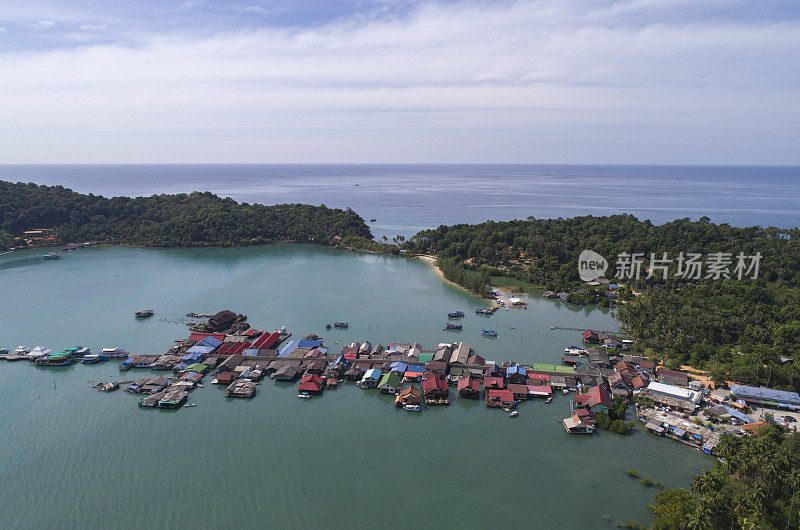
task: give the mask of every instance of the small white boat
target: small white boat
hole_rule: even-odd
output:
[[[515,410],[508,414],[509,417],[514,417],[518,416],[519,412]]]
[[[402,409],[409,411],[413,411],[417,412],[421,411],[421,409],[420,405],[416,404],[404,404]]]
[[[562,390],[562,395],[567,395],[569,394],[569,390],[565,388],[563,389]]]
[[[552,399],[552,396],[551,396],[549,397],[545,400],[545,402],[546,404],[551,403]]]
[[[102,348],[101,352],[107,359],[120,358],[126,359],[128,356],[128,352],[118,347],[114,347],[112,348]]]
[[[194,407],[198,405],[195,403],[190,404],[186,405],[186,407]]]
[[[28,347],[20,345],[14,351],[15,353],[19,355],[23,355],[27,354],[31,351]]]
[[[84,364],[92,364],[107,360],[104,354],[88,354],[84,355],[81,361]]]
[[[299,398],[304,399],[310,399],[311,397],[311,395],[307,393],[300,393],[296,396]]]

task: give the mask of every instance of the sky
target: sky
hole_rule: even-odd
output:
[[[465,163],[800,164],[800,3],[796,0],[469,0],[463,1],[313,0],[139,0],[135,2],[104,0],[0,0],[0,163]]]

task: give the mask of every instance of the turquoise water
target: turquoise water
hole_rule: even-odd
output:
[[[670,486],[686,486],[692,474],[711,464],[701,453],[642,432],[627,437],[606,433],[591,437],[568,436],[557,421],[568,413],[568,400],[558,394],[548,406],[541,401],[523,403],[515,420],[476,401],[457,400],[449,407],[427,409],[417,415],[393,408],[391,398],[349,384],[310,401],[297,400],[295,385],[264,380],[253,400],[229,400],[216,384],[193,390],[189,400],[199,406],[173,411],[139,409],[135,397],[123,392],[104,394],[89,387],[92,381],[121,378],[116,363],[43,369],[23,361],[0,364],[0,397],[5,425],[0,431],[0,520],[6,528],[98,526],[161,528],[194,525],[205,527],[367,527],[390,523],[430,527],[611,527],[603,518],[648,520],[647,505],[656,493],[624,475],[628,468]],[[419,342],[428,350],[438,341],[465,340],[487,359],[558,362],[565,346],[578,341],[578,333],[549,331],[550,325],[612,329],[615,323],[605,311],[570,308],[559,302],[530,297],[528,310],[501,311],[489,319],[470,312],[484,303],[460,289],[444,284],[425,263],[404,258],[345,252],[300,244],[234,249],[151,249],[100,246],[69,253],[56,262],[33,259],[43,251],[24,251],[0,257],[0,344],[7,347],[44,345],[56,349],[80,344],[92,347],[121,346],[134,353],[160,353],[189,332],[177,320],[186,313],[229,309],[248,314],[252,325],[270,330],[284,325],[297,336],[318,333],[332,350],[355,340]],[[447,310],[465,310],[463,333],[442,332]],[[131,313],[142,308],[156,309],[156,317],[136,321]],[[350,329],[326,331],[324,322],[349,320]],[[481,338],[480,326],[497,328],[500,339]]]

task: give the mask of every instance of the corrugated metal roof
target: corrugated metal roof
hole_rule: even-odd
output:
[[[534,371],[539,371],[572,374],[577,372],[573,367],[539,363],[533,363],[532,367]]]
[[[726,412],[740,421],[745,424],[754,423],[756,420],[751,417],[744,414],[737,410],[732,408],[725,405],[721,405],[726,411]]]
[[[756,387],[741,385],[732,385],[731,390],[736,397],[740,399],[750,399],[767,400],[785,404],[790,404],[800,406],[800,397],[799,393],[778,390],[762,387]]]
[[[292,352],[299,347],[299,340],[289,340],[285,345],[280,348],[278,356],[283,357],[288,356]]]
[[[647,390],[651,392],[655,392],[697,403],[701,396],[699,392],[685,388],[658,382],[652,382],[647,386]]]

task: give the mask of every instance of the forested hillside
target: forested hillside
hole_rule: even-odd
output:
[[[15,235],[34,228],[54,228],[58,243],[114,239],[118,243],[155,246],[225,246],[259,244],[280,241],[290,241],[334,244],[337,236],[357,240],[372,237],[369,229],[362,218],[353,211],[298,204],[268,206],[236,202],[232,199],[219,197],[209,192],[132,198],[124,197],[108,198],[90,194],[81,194],[60,186],[46,186],[0,181],[0,231]]]
[[[658,226],[626,214],[606,217],[584,217],[485,223],[474,225],[443,226],[418,233],[404,247],[410,251],[435,254],[453,270],[457,265],[463,270],[452,278],[474,279],[501,273],[557,292],[585,288],[578,275],[578,257],[583,249],[593,250],[609,260],[607,278],[625,284],[623,295],[635,291],[641,295],[616,307],[616,318],[644,346],[668,360],[673,367],[688,363],[698,368],[709,368],[717,381],[732,378],[742,382],[769,384],[794,389],[798,384],[797,367],[779,365],[779,356],[794,357],[800,343],[800,230],[756,227],[739,228],[711,222],[706,218],[696,221],[681,219]],[[642,255],[640,278],[615,278],[617,257],[623,253]],[[680,255],[702,254],[702,274],[678,277]],[[730,261],[727,276],[711,274],[708,259],[715,253],[726,253]],[[735,271],[739,254],[749,257],[760,254],[757,279],[753,270]],[[651,253],[660,258],[667,254],[667,280],[662,269],[647,279]]]

